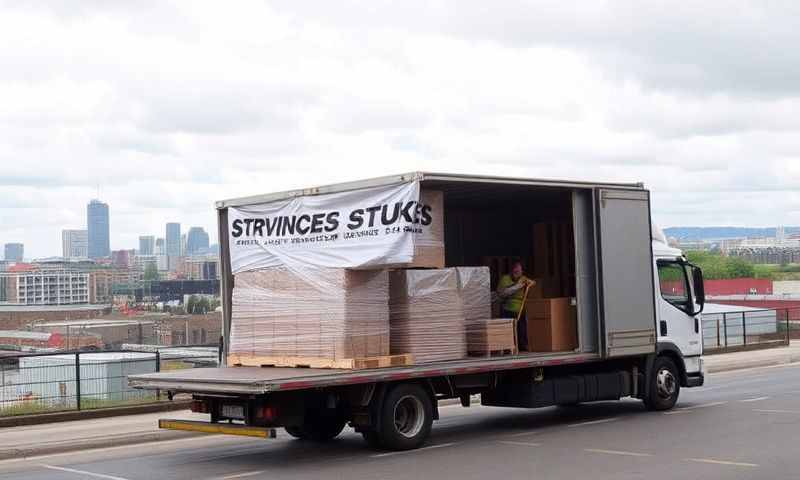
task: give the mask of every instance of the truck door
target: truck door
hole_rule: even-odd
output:
[[[655,314],[649,192],[644,190],[599,189],[597,193],[598,251],[599,277],[599,307],[604,343],[604,355],[610,357],[651,353],[655,351],[656,341],[656,319]]]

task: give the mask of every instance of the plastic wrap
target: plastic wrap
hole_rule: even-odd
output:
[[[491,311],[492,294],[491,287],[491,273],[489,267],[457,267],[459,290],[462,301],[465,321],[467,349],[471,355],[490,355],[496,352],[510,352],[514,349],[513,326],[513,319],[492,318]]]
[[[333,359],[364,358],[389,354],[388,272],[384,270],[367,270],[361,271],[327,268],[290,269],[286,267],[274,267],[236,274],[234,278],[230,343],[230,354],[269,356],[313,357]]]
[[[389,305],[391,333],[390,337],[392,354],[412,353],[415,363],[423,363],[464,358],[466,354],[466,336],[461,298],[459,294],[457,273],[456,269],[416,270],[400,270],[390,272],[390,300]]]

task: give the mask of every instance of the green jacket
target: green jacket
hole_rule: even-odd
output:
[[[503,308],[506,310],[517,313],[523,308],[523,300],[525,288],[521,288],[510,296],[504,299]],[[528,280],[524,275],[519,281],[515,282],[510,275],[506,274],[501,277],[498,286],[498,293],[522,281]]]

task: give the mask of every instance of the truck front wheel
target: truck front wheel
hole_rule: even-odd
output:
[[[381,428],[378,433],[381,446],[391,450],[409,450],[421,446],[427,439],[431,430],[433,418],[433,409],[432,400],[426,390],[417,384],[402,384],[394,387],[386,395],[380,415]]]
[[[669,410],[674,406],[678,399],[680,391],[680,385],[678,369],[670,358],[662,356],[657,358],[654,363],[649,382],[647,393],[644,400],[646,407],[651,410],[658,411]]]

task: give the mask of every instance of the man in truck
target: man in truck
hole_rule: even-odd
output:
[[[519,318],[517,325],[517,345],[520,351],[527,351],[528,347],[527,342],[527,322],[524,310],[524,298],[526,289],[535,286],[536,282],[528,278],[524,274],[523,267],[521,261],[514,261],[511,266],[510,274],[506,274],[502,276],[498,284],[498,295],[503,302],[502,307],[502,318]]]

